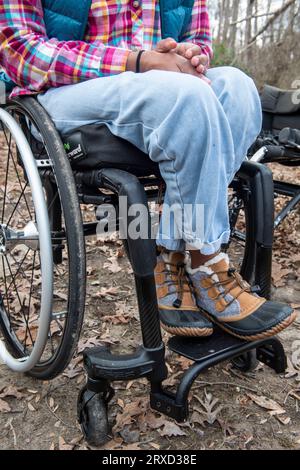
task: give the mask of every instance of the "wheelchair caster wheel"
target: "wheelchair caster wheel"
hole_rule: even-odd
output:
[[[100,446],[104,444],[108,441],[109,429],[107,405],[107,402],[101,393],[96,393],[84,388],[81,392],[78,399],[78,420],[84,437],[88,444],[95,446]]]
[[[256,350],[252,350],[237,357],[232,360],[231,362],[234,368],[238,369],[242,372],[249,372],[254,371],[257,366],[259,361],[257,359],[256,354]]]

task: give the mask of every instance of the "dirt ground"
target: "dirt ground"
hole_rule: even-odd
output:
[[[111,404],[110,413],[112,440],[105,445],[104,449],[196,449],[300,449],[300,319],[292,327],[280,335],[287,352],[289,364],[286,374],[278,376],[261,363],[253,373],[243,374],[225,363],[207,371],[195,382],[190,399],[190,419],[186,424],[179,425],[149,409],[149,387],[145,380],[116,384],[116,394]],[[12,373],[0,364],[0,449],[88,449],[76,420],[76,404],[78,393],[85,381],[81,358],[81,351],[88,345],[111,343],[118,351],[130,350],[140,342],[139,326],[131,270],[120,245],[115,240],[97,245],[90,239],[87,247],[88,259],[88,290],[85,323],[76,356],[64,374],[50,382],[39,382],[29,377]],[[273,298],[288,302],[300,311],[300,277],[299,236],[300,228],[299,209],[281,227],[276,233],[273,278]],[[181,374],[189,365],[188,360],[167,351],[169,374],[167,384],[171,387],[176,386]],[[300,170],[279,168],[275,170],[277,177],[300,181]]]

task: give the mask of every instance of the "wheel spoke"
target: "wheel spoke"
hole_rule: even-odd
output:
[[[18,180],[21,189],[22,191],[23,187],[20,176],[18,171],[16,162],[15,162],[13,154],[10,148],[11,146],[11,132],[9,140],[8,139],[5,132],[4,131],[4,135],[8,148],[8,152],[10,156],[12,159],[15,170]],[[26,198],[25,197],[25,202],[27,206],[29,213],[30,213],[28,205]]]
[[[48,211],[49,211],[51,210],[53,205],[57,198],[58,194],[58,192],[56,192],[54,197],[51,202],[48,206],[47,209],[48,207]]]
[[[9,160],[10,162],[9,155],[8,154],[7,161],[5,175],[5,179],[4,192],[1,187],[1,189],[4,194],[4,195],[2,210],[1,222],[3,225],[5,213],[5,208],[7,191],[7,187],[9,168]],[[4,135],[6,135],[3,124],[1,121],[2,132],[3,130]]]
[[[23,310],[24,308],[24,306],[21,301],[19,294],[18,289],[15,283],[16,282],[13,282],[16,294],[17,297],[21,308],[20,307],[20,312],[25,322],[26,328],[25,333],[25,335],[28,328],[29,335],[32,342],[33,345],[34,343],[31,334],[27,319],[26,318],[26,317]],[[7,259],[7,256],[5,255],[6,262],[12,278],[13,278],[13,276],[10,265]]]
[[[65,272],[62,272],[58,266],[57,264],[55,267],[55,271],[57,275],[60,279],[60,280],[64,282],[65,276]]]
[[[55,349],[54,345],[53,338],[51,330],[51,326],[50,324],[49,334],[50,338],[51,350],[52,356],[55,352]]]
[[[6,300],[8,312],[8,317],[10,323],[10,308],[8,295],[7,282],[6,274],[6,270],[4,262],[4,258],[2,255],[2,265],[4,280],[6,296]]]
[[[6,224],[6,226],[8,226],[13,216],[17,209],[18,204],[19,206],[20,200],[21,200],[25,190],[26,190],[27,186],[28,186],[28,182],[27,182],[21,193],[15,206]],[[32,218],[31,219],[32,221]]]
[[[27,199],[26,200],[25,190],[28,185],[28,183],[26,183],[25,187],[23,187],[21,179],[11,148],[11,144],[12,136],[10,132],[9,139],[7,136],[2,123],[2,128],[7,146],[8,146],[8,156],[7,160],[8,162],[6,176],[6,180],[5,193],[8,191],[6,189],[8,176],[9,166],[9,161],[11,157],[12,161],[21,191],[21,197],[23,197],[30,218],[32,218]],[[2,213],[2,222],[3,224],[4,217],[6,194],[5,195],[3,204]],[[20,197],[17,203],[17,205],[18,205],[20,201]],[[13,213],[14,215],[14,213],[16,209],[14,209]],[[9,220],[10,221],[12,216],[11,216]],[[8,226],[9,222],[7,222]]]
[[[23,307],[18,291],[17,287],[15,283],[14,277],[11,269],[10,264],[8,260],[6,255],[4,255],[8,269],[10,273],[10,276],[13,280],[13,282],[16,293],[21,309],[23,308]]]
[[[28,213],[30,217],[32,217],[31,214],[28,203],[23,187],[20,176],[18,171],[17,166],[13,157],[13,155],[12,154],[12,159],[16,174],[17,174],[18,181],[22,192],[26,207],[27,207]]]
[[[29,283],[30,285],[30,280],[27,276],[25,272],[22,267],[21,265],[20,269],[22,272],[23,278],[27,280]],[[13,259],[16,264],[18,263],[18,262],[13,254],[14,253],[10,253],[10,255]],[[28,248],[27,255],[30,250],[31,249],[29,249]]]
[[[29,319],[31,303],[32,293],[33,283],[35,266],[36,252],[34,252],[34,257],[32,265],[31,280],[30,291],[29,295],[28,310],[27,319],[26,324],[29,325]],[[25,343],[24,348],[24,354],[26,350],[27,333],[28,330],[26,329]],[[32,346],[34,346],[34,344],[31,336]],[[30,334],[30,331],[29,332]]]
[[[19,273],[26,258],[30,250],[30,249],[29,247],[21,262],[19,265],[18,269],[14,276],[14,279],[16,279]],[[8,289],[9,290],[13,283],[13,281],[12,280],[9,286]]]
[[[63,327],[60,322],[56,317],[54,320],[57,324],[60,330],[60,332],[63,332]]]
[[[6,198],[8,201],[8,202],[11,206],[15,205],[15,202],[12,201],[8,194],[6,194]],[[17,207],[16,210],[16,211],[19,215],[22,220],[23,217],[23,213],[22,215],[20,211]],[[0,186],[0,190],[4,195],[4,192],[2,188]],[[6,224],[5,224],[6,226],[8,225]],[[3,224],[3,219],[2,222]]]

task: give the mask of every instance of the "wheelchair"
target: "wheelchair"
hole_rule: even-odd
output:
[[[98,123],[81,127],[66,135],[59,135],[49,116],[34,97],[22,97],[10,100],[0,108],[2,169],[0,180],[1,201],[0,246],[1,265],[0,308],[0,359],[14,371],[26,373],[40,380],[50,380],[63,372],[74,355],[84,318],[86,287],[86,238],[96,234],[99,222],[106,223],[105,214],[98,210],[93,220],[83,220],[81,206],[88,204],[98,208],[110,204],[119,216],[119,201],[121,196],[126,196],[127,209],[134,203],[145,206],[141,224],[151,228],[150,202],[163,200],[164,185],[157,166],[142,152],[126,141],[112,135],[106,126]],[[281,374],[286,368],[286,358],[283,347],[276,337],[248,343],[232,337],[217,329],[212,337],[204,339],[172,337],[166,343],[162,340],[153,271],[156,264],[156,249],[153,237],[122,240],[133,271],[142,339],[142,344],[132,353],[115,355],[107,345],[85,349],[83,353],[87,381],[78,398],[78,418],[87,441],[95,445],[103,444],[108,434],[108,405],[114,393],[112,384],[117,381],[127,381],[145,377],[150,382],[150,403],[152,408],[181,422],[188,418],[188,395],[195,380],[202,371],[226,360],[231,360],[240,370],[247,371],[254,367],[257,359]],[[270,293],[274,211],[272,174],[264,164],[246,160],[231,184],[229,202],[232,233],[230,243],[224,248],[236,255],[237,267],[254,288],[267,297]],[[191,360],[193,364],[183,374],[177,390],[169,390],[163,383],[168,375],[165,357],[166,348]],[[118,216],[118,229],[125,231],[133,219],[129,211],[128,220]]]
[[[294,90],[283,90],[269,85],[265,85],[261,97],[263,112],[263,129],[261,134],[249,152],[249,158],[254,162],[259,162],[264,164],[275,163],[289,167],[295,167],[300,166],[300,103],[298,97],[298,92]],[[297,210],[300,200],[300,182],[289,183],[282,180],[274,180],[274,197],[284,196],[288,198],[287,202],[275,218],[274,223],[275,230],[291,212]]]

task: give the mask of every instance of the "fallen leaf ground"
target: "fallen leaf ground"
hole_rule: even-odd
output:
[[[145,380],[116,384],[116,393],[110,408],[111,434],[112,440],[105,445],[106,449],[290,449],[300,449],[300,344],[299,340],[300,322],[298,321],[280,336],[290,359],[286,375],[277,376],[265,366],[259,365],[255,373],[243,374],[225,363],[202,374],[195,383],[190,399],[190,420],[181,426],[149,409],[149,387]],[[38,449],[85,450],[89,447],[83,440],[76,419],[76,402],[78,393],[85,381],[81,358],[84,347],[100,344],[111,344],[115,350],[121,352],[132,350],[141,340],[131,270],[120,243],[112,237],[111,241],[98,243],[91,239],[87,243],[88,265],[88,290],[85,322],[77,353],[65,373],[51,382],[39,382],[27,376],[13,374],[4,367],[0,365],[0,449]],[[273,297],[288,302],[299,310],[300,306],[299,209],[277,230],[274,254]],[[188,360],[167,351],[169,374],[167,385],[175,387],[181,374],[190,364]],[[300,182],[300,169],[281,168],[274,168],[277,177]],[[275,203],[279,206],[283,203],[279,200]]]

